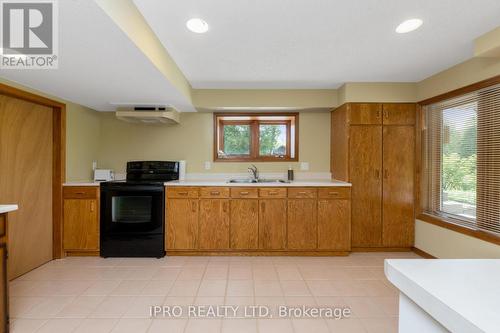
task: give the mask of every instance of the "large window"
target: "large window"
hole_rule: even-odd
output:
[[[423,159],[423,203],[424,212],[441,217],[446,221],[473,229],[500,235],[500,85],[496,85],[457,97],[424,106]]]
[[[296,161],[298,156],[297,146],[298,147],[297,137],[298,129],[298,114],[294,113],[292,114],[214,114],[215,129],[214,133],[215,137],[214,142],[214,160],[219,161]]]

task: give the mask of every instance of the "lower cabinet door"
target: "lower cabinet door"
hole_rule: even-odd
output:
[[[9,319],[8,316],[8,290],[7,267],[7,249],[6,244],[0,241],[0,287],[2,291],[0,299],[0,332],[8,332]]]
[[[167,203],[166,224],[167,228],[166,235],[166,245],[167,249],[176,250],[193,250],[197,249],[198,243],[198,216],[199,208],[197,199],[168,199]]]
[[[278,250],[286,248],[286,233],[287,205],[285,199],[264,199],[259,201],[259,249],[270,250]]]
[[[64,206],[63,243],[64,250],[99,250],[99,245],[98,205],[96,199],[64,199]]]
[[[230,213],[229,200],[225,199],[200,199],[199,229],[199,248],[202,249],[225,250],[229,249],[229,229]]]
[[[327,199],[318,201],[318,249],[325,250],[350,251],[351,247],[351,221],[350,216],[351,206],[349,200],[330,200]]]
[[[317,201],[313,199],[289,199],[288,202],[287,214],[288,218],[288,249],[299,249],[304,250],[317,248],[317,209],[316,205]]]
[[[240,200],[232,200],[231,203],[230,216],[231,214],[230,223],[230,245],[232,249],[258,249],[258,225],[259,215],[258,200],[252,199],[242,199]]]

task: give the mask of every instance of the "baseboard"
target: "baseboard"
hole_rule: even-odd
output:
[[[436,257],[422,250],[415,247],[412,247],[412,251],[422,257],[428,259],[437,259]]]
[[[354,247],[350,250],[353,252],[411,252],[413,248],[409,247]]]
[[[100,256],[100,252],[98,251],[65,251],[65,256]]]
[[[348,251],[200,251],[178,250],[167,250],[167,256],[348,256],[350,252]]]

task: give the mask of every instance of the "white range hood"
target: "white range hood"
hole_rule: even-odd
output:
[[[179,112],[175,109],[171,107],[136,107],[131,110],[120,110],[116,111],[116,117],[121,120],[128,122],[134,123],[153,124],[180,124],[180,116]]]

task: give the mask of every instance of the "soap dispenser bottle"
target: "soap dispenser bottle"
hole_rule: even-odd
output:
[[[294,179],[294,170],[293,170],[291,165],[289,165],[288,170],[288,181],[293,181]]]

